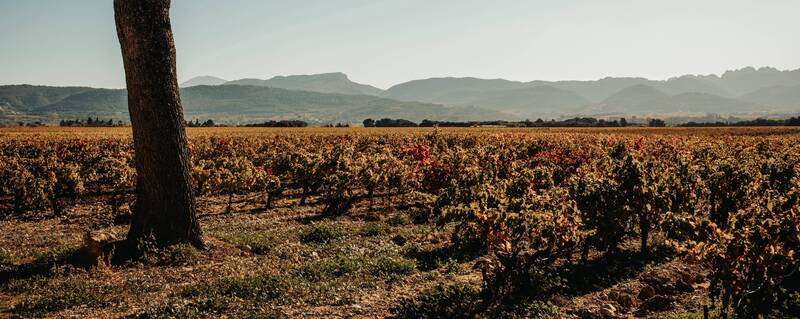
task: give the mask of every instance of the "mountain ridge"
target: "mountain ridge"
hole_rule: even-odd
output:
[[[648,116],[654,114],[670,114],[677,117],[701,114],[800,114],[800,69],[783,71],[767,67],[757,68],[748,67],[715,75],[685,75],[664,80],[654,80],[638,77],[608,77],[593,81],[534,81],[524,82],[501,79],[483,79],[472,77],[442,77],[407,81],[384,90],[351,81],[347,75],[339,72],[308,75],[278,76],[267,80],[243,79],[228,81],[208,76],[190,79],[181,90],[187,116],[203,117],[241,122],[259,119],[302,119],[314,123],[339,121],[360,122],[360,117],[383,117],[388,116],[420,120],[426,117],[431,120],[476,120],[558,118],[566,116],[591,116],[607,114],[625,114],[633,116]],[[123,119],[128,117],[124,90],[26,85],[0,86],[0,120],[6,121],[25,116],[63,117],[106,116]],[[204,81],[222,84],[206,85],[190,85]]]
[[[357,83],[350,80],[346,74],[339,72],[326,73],[307,75],[276,76],[266,80],[251,78],[228,81],[222,85],[242,85],[261,86],[293,90],[326,93],[333,93],[357,95],[370,95],[377,96],[381,95],[383,91],[373,86]]]
[[[218,77],[205,75],[201,76],[194,77],[178,85],[182,88],[203,85],[220,85],[229,81]]]

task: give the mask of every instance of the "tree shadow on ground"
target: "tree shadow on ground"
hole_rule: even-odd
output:
[[[460,263],[471,261],[482,255],[480,247],[466,246],[461,245],[447,244],[449,245],[438,247],[414,247],[406,252],[406,257],[417,260],[417,268],[423,271],[429,271],[437,269],[452,261]]]
[[[24,280],[36,277],[41,278],[48,278],[54,276],[57,269],[66,266],[78,266],[77,260],[75,256],[77,250],[73,250],[66,253],[60,254],[57,256],[51,256],[40,258],[31,262],[23,264],[11,266],[4,269],[0,270],[0,289],[5,288],[12,280]]]
[[[87,245],[74,249],[69,250],[54,256],[43,257],[28,263],[7,267],[7,269],[0,269],[0,289],[7,286],[12,280],[24,280],[36,277],[43,278],[48,278],[54,276],[58,269],[63,269],[64,267],[85,268],[91,268],[102,264],[109,265],[124,265],[136,260],[141,256],[137,247],[126,240],[118,240],[94,245]]]
[[[566,280],[567,284],[563,293],[570,296],[577,296],[605,289],[621,282],[634,278],[640,274],[647,265],[663,263],[669,260],[673,255],[667,251],[656,251],[643,254],[637,251],[622,251],[620,252],[606,253],[597,258],[580,263],[571,263],[558,268],[556,272],[560,277]]]

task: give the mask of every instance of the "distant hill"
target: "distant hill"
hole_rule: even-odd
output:
[[[503,80],[487,80],[472,78],[437,78],[433,79],[414,81],[395,86],[386,91],[384,96],[403,100],[414,100],[458,106],[473,106],[516,115],[523,117],[549,117],[560,114],[579,112],[583,106],[590,104],[589,100],[571,91],[547,85],[533,85],[526,83]]]
[[[488,92],[475,97],[469,104],[470,105],[513,114],[525,117],[548,117],[554,115],[573,114],[581,111],[583,107],[591,103],[587,99],[571,91],[566,90],[546,85],[507,90]]]
[[[356,83],[352,81],[343,73],[324,73],[326,74],[306,75],[278,76],[267,80],[253,79],[243,79],[226,82],[225,85],[239,85],[260,86],[292,90],[316,92],[327,93],[334,93],[356,95],[371,95],[376,96],[381,95],[382,91],[372,86]]]
[[[744,95],[739,98],[742,100],[747,101],[761,105],[764,105],[777,112],[797,112],[800,108],[800,85],[794,86],[776,86],[764,88],[755,91]]]
[[[450,104],[466,104],[476,96],[487,92],[513,90],[527,87],[524,83],[499,79],[457,78],[448,77],[450,78],[435,78],[411,81],[396,85],[390,88],[384,92],[383,96],[389,98],[401,100],[411,100]]]
[[[478,120],[486,118],[509,119],[518,119],[511,115],[479,108],[451,107],[427,103],[399,101],[367,95],[351,95],[288,90],[268,87],[233,85],[197,86],[180,89],[186,119],[213,119],[219,122],[248,123],[267,120],[298,119],[314,123],[347,122],[358,123],[368,117],[377,119],[387,117],[420,121],[424,119],[453,121]],[[49,118],[76,118],[95,117],[115,119],[128,119],[126,90],[118,89],[102,89],[84,88],[49,104],[34,107],[25,113],[17,113],[7,112],[5,106],[0,106],[0,115],[34,115]],[[0,92],[5,92],[7,96],[43,96],[52,91],[50,87],[38,87],[42,92],[37,92],[30,87],[21,87],[19,93],[14,93],[16,88],[0,86]]]
[[[616,78],[608,77],[594,81],[558,81],[554,82],[542,81],[534,81],[529,83],[532,85],[550,85],[559,88],[572,91],[580,95],[593,102],[599,102],[607,98],[613,94],[625,88],[639,84],[649,84],[650,81],[644,78],[636,78],[626,77]]]
[[[723,114],[738,113],[749,113],[766,111],[762,106],[752,103],[731,98],[727,98],[705,93],[690,92],[674,95],[667,99],[656,101],[649,109],[643,111],[670,113],[719,113]],[[639,113],[643,110],[637,110]]]
[[[648,85],[641,84],[637,84],[621,90],[607,98],[602,102],[595,105],[591,108],[594,112],[601,113],[607,113],[628,112],[634,110],[646,108],[655,101],[667,99],[671,96],[661,91]]]
[[[607,113],[640,114],[689,114],[712,113],[717,114],[750,113],[764,109],[757,104],[706,93],[691,92],[672,95],[646,85],[635,85],[620,91],[600,103],[591,106],[588,113],[602,114]]]
[[[211,76],[198,76],[191,79],[180,84],[182,88],[195,86],[206,85],[220,85],[225,83],[229,81],[217,77]]]
[[[739,95],[753,92],[765,88],[780,86],[796,86],[800,85],[800,69],[783,71],[768,67],[764,67],[756,69],[752,67],[748,67],[737,70],[725,72],[722,76],[718,77],[713,75],[708,77],[714,82],[733,93]]]
[[[44,86],[22,85],[9,85],[7,86],[0,86],[0,106],[7,112],[27,112],[39,107],[51,104],[59,101],[71,95],[93,89],[86,87],[56,87]]]
[[[721,87],[717,82],[695,77],[686,76],[682,76],[664,81],[649,81],[649,84],[667,93],[673,94],[694,93],[703,93],[725,97],[729,97],[733,96],[732,92]]]
[[[206,116],[210,118],[223,118],[256,117],[266,119],[300,119],[313,122],[359,122],[368,117],[379,118],[384,117],[401,118],[417,121],[427,118],[477,118],[481,116],[491,116],[510,117],[496,112],[485,111],[475,114],[462,114],[453,109],[438,105],[415,102],[404,102],[365,95],[349,95],[287,90],[267,87],[232,85],[222,86],[203,86],[184,89],[182,95],[187,115]]]
[[[38,107],[31,112],[42,115],[51,114],[57,114],[61,116],[67,116],[83,118],[84,116],[99,116],[117,118],[128,118],[127,99],[127,94],[125,90],[117,89],[92,89],[72,95],[66,97],[54,103]]]

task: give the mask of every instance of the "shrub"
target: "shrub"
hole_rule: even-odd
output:
[[[303,267],[301,271],[301,276],[309,280],[320,280],[332,277],[338,277],[357,271],[362,267],[364,262],[362,259],[341,255],[337,255],[337,256],[319,261],[314,262]]]
[[[315,224],[301,234],[301,240],[303,243],[310,244],[312,243],[317,244],[322,244],[331,242],[343,237],[344,237],[345,233],[340,227],[334,225],[328,224]]]
[[[399,278],[400,275],[411,273],[416,267],[414,262],[403,258],[395,257],[379,257],[371,266],[371,273],[376,276],[392,280]]]
[[[399,226],[408,225],[412,223],[412,219],[411,218],[408,214],[403,213],[400,213],[393,215],[386,219],[386,224],[393,226]]]
[[[711,271],[710,277],[711,283],[709,290],[711,297],[721,303],[723,311],[729,309],[738,317],[756,318],[761,316],[778,317],[771,314],[776,310],[797,308],[797,296],[800,292],[800,278],[797,253],[800,249],[800,207],[798,199],[800,189],[793,189],[787,196],[769,191],[760,202],[730,215],[727,229],[718,229],[714,234],[711,242],[703,251],[702,257]]]
[[[372,223],[364,226],[361,230],[361,235],[370,237],[383,235],[388,233],[391,231],[391,227],[386,224],[382,223]]]

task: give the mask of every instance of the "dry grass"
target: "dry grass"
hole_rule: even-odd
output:
[[[203,198],[200,202],[201,221],[209,246],[207,251],[196,252],[185,246],[170,251],[154,253],[143,261],[109,268],[81,269],[58,264],[65,255],[81,246],[84,230],[124,233],[125,226],[108,226],[102,218],[76,223],[89,207],[72,207],[64,219],[35,221],[7,220],[0,223],[0,245],[13,253],[9,278],[0,278],[0,316],[65,318],[72,317],[107,318],[128,317],[155,318],[186,318],[225,315],[243,319],[256,312],[266,318],[284,316],[292,318],[367,318],[386,317],[400,301],[437,286],[464,283],[477,289],[480,285],[480,275],[472,259],[447,250],[449,230],[427,225],[409,224],[407,211],[382,212],[378,221],[347,217],[330,220],[313,220],[323,209],[322,205],[295,206],[296,199],[280,199],[271,211],[259,211],[255,205],[240,204],[234,212],[224,215],[225,198]],[[565,312],[579,313],[608,304],[619,305],[609,294],[615,291],[636,292],[642,288],[646,272],[641,269],[641,274],[580,292],[573,296],[555,298]],[[700,289],[671,296],[676,299],[691,302],[672,308],[694,310],[704,299],[704,290]],[[679,261],[649,264],[647,270],[664,271],[685,266]],[[25,269],[42,263],[48,264],[31,272]],[[367,203],[360,203],[355,210],[365,212]],[[406,241],[401,247],[394,238],[402,236]],[[646,315],[656,317],[664,313],[654,312]],[[631,307],[627,311],[634,313],[638,309]]]

